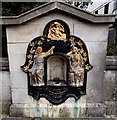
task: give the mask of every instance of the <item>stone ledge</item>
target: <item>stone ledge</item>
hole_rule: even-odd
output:
[[[9,65],[8,58],[0,58],[0,71],[9,71]]]
[[[106,56],[106,70],[117,70],[117,56]]]

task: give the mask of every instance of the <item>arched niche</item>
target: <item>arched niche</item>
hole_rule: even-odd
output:
[[[47,85],[52,86],[64,86],[68,85],[68,76],[69,64],[69,60],[67,56],[66,55],[58,54],[54,54],[47,56],[47,58],[45,60],[45,67],[44,65],[45,71],[45,75],[46,85],[49,86]]]

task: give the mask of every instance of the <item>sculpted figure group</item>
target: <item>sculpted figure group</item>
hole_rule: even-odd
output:
[[[78,86],[83,85],[84,73],[84,62],[82,57],[80,53],[79,52],[77,47],[73,46],[71,49],[71,51],[66,54],[69,57],[70,61],[70,68],[69,77],[69,81],[72,86]],[[42,47],[37,47],[36,52],[35,50],[34,60],[33,67],[29,70],[30,80],[31,78],[30,82],[31,80],[31,85],[36,86],[40,86],[44,85],[44,79],[43,81],[44,71],[44,58],[49,55],[52,54],[53,54],[53,49],[54,51],[55,46],[52,46],[51,49],[46,52],[43,52],[43,51]]]
[[[78,49],[76,46],[75,37],[72,37],[68,40],[70,40],[70,46],[71,50],[67,54],[63,53],[61,54],[65,54],[69,59],[70,65],[70,69],[68,73],[68,80],[70,85],[73,86],[83,86],[84,80],[84,75],[85,63],[87,59],[87,58],[84,59],[80,51],[82,49]],[[44,58],[49,55],[52,54],[53,54],[53,50],[55,49],[55,46],[52,46],[47,52],[43,52],[43,48],[40,46],[38,46],[35,52],[34,58],[33,60],[34,62],[31,69],[27,70],[29,71],[30,80],[30,84],[34,86],[40,86],[44,85],[44,77],[43,79],[44,73]],[[58,22],[55,22],[51,24],[48,31],[47,38],[51,39],[51,41],[64,41],[65,44],[68,39],[65,33],[65,29],[62,24]],[[80,41],[79,44],[81,46],[84,44]],[[39,41],[41,45],[41,43],[43,42]],[[54,78],[56,77],[55,75]]]
[[[88,53],[87,48],[84,42],[78,37],[70,34],[70,30],[68,25],[64,21],[56,19],[49,22],[45,27],[43,33],[43,35],[35,37],[29,44],[27,49],[26,58],[25,64],[21,66],[21,69],[27,74],[28,78],[28,94],[32,96],[34,99],[38,100],[42,97],[44,97],[52,103],[57,105],[63,103],[69,97],[74,97],[78,99],[79,99],[81,95],[85,95],[86,94],[86,90],[87,72],[92,69],[93,66],[89,63]]]

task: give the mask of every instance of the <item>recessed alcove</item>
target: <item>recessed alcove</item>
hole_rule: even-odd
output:
[[[68,63],[67,58],[63,57],[65,56],[57,55],[53,55],[47,58],[47,64],[46,62],[47,66],[47,85],[58,86],[62,86],[60,85],[66,86],[67,82],[67,74],[68,70],[67,67]]]

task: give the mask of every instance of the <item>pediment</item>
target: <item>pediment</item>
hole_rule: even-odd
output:
[[[70,5],[66,3],[60,2],[56,1],[58,2],[51,2],[38,7],[33,9],[18,16],[2,16],[1,19],[2,17],[2,22],[1,24],[9,25],[20,24],[24,23],[35,18],[39,17],[39,16],[47,14],[47,13],[55,11],[55,12],[62,13],[60,12],[67,14],[65,15],[69,14],[69,15],[77,17],[80,20],[87,21],[93,23],[111,23],[115,21],[115,16],[113,15],[97,15],[92,13],[85,10],[83,10],[74,6]]]

